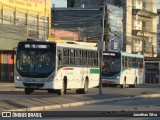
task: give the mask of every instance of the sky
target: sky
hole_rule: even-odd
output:
[[[54,3],[55,5],[55,7],[67,7],[67,0],[51,0],[53,5]]]

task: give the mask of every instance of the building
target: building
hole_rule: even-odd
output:
[[[94,2],[91,0],[68,0],[68,7],[78,7],[91,8],[93,7],[100,8],[104,1],[107,1],[107,3],[115,6],[122,7],[124,12],[123,13],[123,38],[123,51],[125,51],[131,53],[136,53],[143,54],[146,56],[157,56],[157,10],[157,0],[95,0],[95,2]]]
[[[107,7],[109,11],[108,17],[109,19],[109,26],[110,30],[109,31],[109,39],[110,37],[109,46],[109,50],[112,51],[122,51],[123,47],[123,21],[122,23],[123,19],[123,9],[120,7],[108,4],[107,3]]]
[[[134,53],[143,54],[144,56],[153,57],[157,56],[157,0],[114,0],[110,0],[110,2],[109,4],[117,5],[122,7],[124,12],[123,13],[123,27],[124,29],[123,34],[124,32],[123,41],[123,51],[129,52],[130,53]]]
[[[94,8],[98,8],[102,7],[103,0],[67,0],[67,8],[91,8],[89,9]]]
[[[11,59],[12,53],[13,48],[17,47],[17,43],[22,40],[26,40],[28,38],[33,38],[46,39],[49,37],[50,29],[49,31],[51,19],[50,14],[50,8],[51,0],[0,0],[0,28],[1,26],[0,33],[0,81],[13,81],[13,60]]]
[[[157,56],[157,0],[126,0],[125,3],[123,10],[124,9],[125,9],[124,18],[124,35],[124,46],[127,46],[123,49],[126,51],[130,53],[137,53],[144,54],[144,56],[153,57]]]
[[[144,60],[145,65],[144,63],[145,67],[145,83],[148,84],[159,84],[160,82],[160,78],[159,80],[160,76],[160,57],[145,57]]]
[[[83,8],[81,7],[88,8],[101,8],[104,2],[107,2],[108,4],[120,7],[124,6],[123,5],[124,0],[67,0],[67,7],[70,8]]]
[[[80,41],[94,42],[96,43],[101,39],[102,33],[102,12],[100,8],[87,8],[83,7],[77,8],[78,7],[74,8],[69,7],[71,8],[52,8],[52,20],[54,21],[52,25],[52,28],[62,30],[62,31],[65,30],[75,32],[73,33],[77,32],[79,36],[78,39]],[[115,49],[113,50],[119,51],[119,47],[120,48],[122,48],[123,30],[122,22],[123,12],[122,8],[116,7],[112,5],[108,5],[108,9],[110,10],[109,19],[111,31],[111,36],[110,34],[111,40],[110,47],[108,47],[112,50]],[[52,34],[54,34],[53,31]]]
[[[76,33],[78,33],[78,40],[80,41],[97,42],[101,37],[101,20],[99,19],[103,18],[101,16],[101,11],[98,9],[79,8],[78,8],[52,8],[52,13],[51,15],[53,23],[52,24],[52,28],[64,31],[64,30]],[[54,34],[53,31],[52,34]]]
[[[158,45],[157,43],[158,51],[158,56],[160,56],[160,8],[158,8],[157,11],[158,16],[157,23],[157,33]]]
[[[49,25],[50,17],[50,6],[51,0],[4,0],[0,0],[0,16],[1,14],[0,21],[2,28],[3,26],[3,31],[6,30],[7,36],[8,37],[4,39],[1,39],[0,43],[1,41],[0,49],[6,50],[10,49],[14,49],[12,48],[15,47],[18,41],[22,38],[30,37],[31,38],[42,38],[47,39],[49,35],[49,29],[50,23]],[[13,31],[15,35],[18,35],[22,34],[20,38],[19,36],[20,39],[16,38],[17,39],[13,42],[12,37],[14,35],[10,35],[10,32],[7,32],[7,28],[8,29],[10,29],[8,31],[12,31],[13,34]],[[6,39],[9,43],[13,43],[11,46],[4,46],[3,42],[4,43],[6,43]],[[5,27],[8,26],[8,28]]]
[[[76,32],[69,31],[61,29],[51,29],[51,31],[50,40],[54,41],[58,41],[62,40],[67,41],[78,41],[78,33]]]

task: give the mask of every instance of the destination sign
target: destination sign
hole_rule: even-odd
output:
[[[115,56],[115,53],[103,53],[103,55],[110,56]]]
[[[46,49],[50,47],[49,45],[45,45],[33,44],[25,44],[25,46],[23,47],[28,48],[33,48]]]

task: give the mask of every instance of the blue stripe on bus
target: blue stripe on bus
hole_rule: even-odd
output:
[[[120,72],[113,76],[112,77],[102,76],[102,79],[114,79],[121,75],[124,71],[122,72]]]
[[[122,75],[124,72],[128,70],[128,68],[124,70],[111,77],[103,76],[100,78],[105,79],[113,79],[117,78],[117,77]],[[137,68],[130,68],[133,69],[139,69]]]
[[[140,58],[144,58],[144,56],[143,55],[135,54],[125,53],[127,52],[121,52],[122,57],[123,56],[134,57]]]

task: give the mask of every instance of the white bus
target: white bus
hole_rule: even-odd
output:
[[[126,85],[129,85],[129,87],[136,87],[137,84],[143,84],[144,82],[144,78],[143,80],[144,74],[143,62],[144,58],[143,55],[134,54],[130,54],[125,52],[103,52],[102,68],[101,72],[102,76],[102,84],[107,85],[113,85],[117,86],[119,85],[122,87],[120,88],[125,88]]]
[[[14,71],[14,77],[15,87],[18,88],[24,88],[25,90],[25,94],[29,94],[35,90],[43,89],[44,90],[48,90],[48,92],[55,92],[60,95],[66,94],[66,90],[72,89],[76,89],[76,93],[79,94],[83,94],[87,93],[89,87],[90,88],[95,87],[99,85],[99,64],[98,59],[99,61],[97,49],[96,47],[90,47],[82,46],[75,44],[60,43],[43,41],[21,41],[23,42],[19,42],[18,47],[16,53],[16,63]]]

